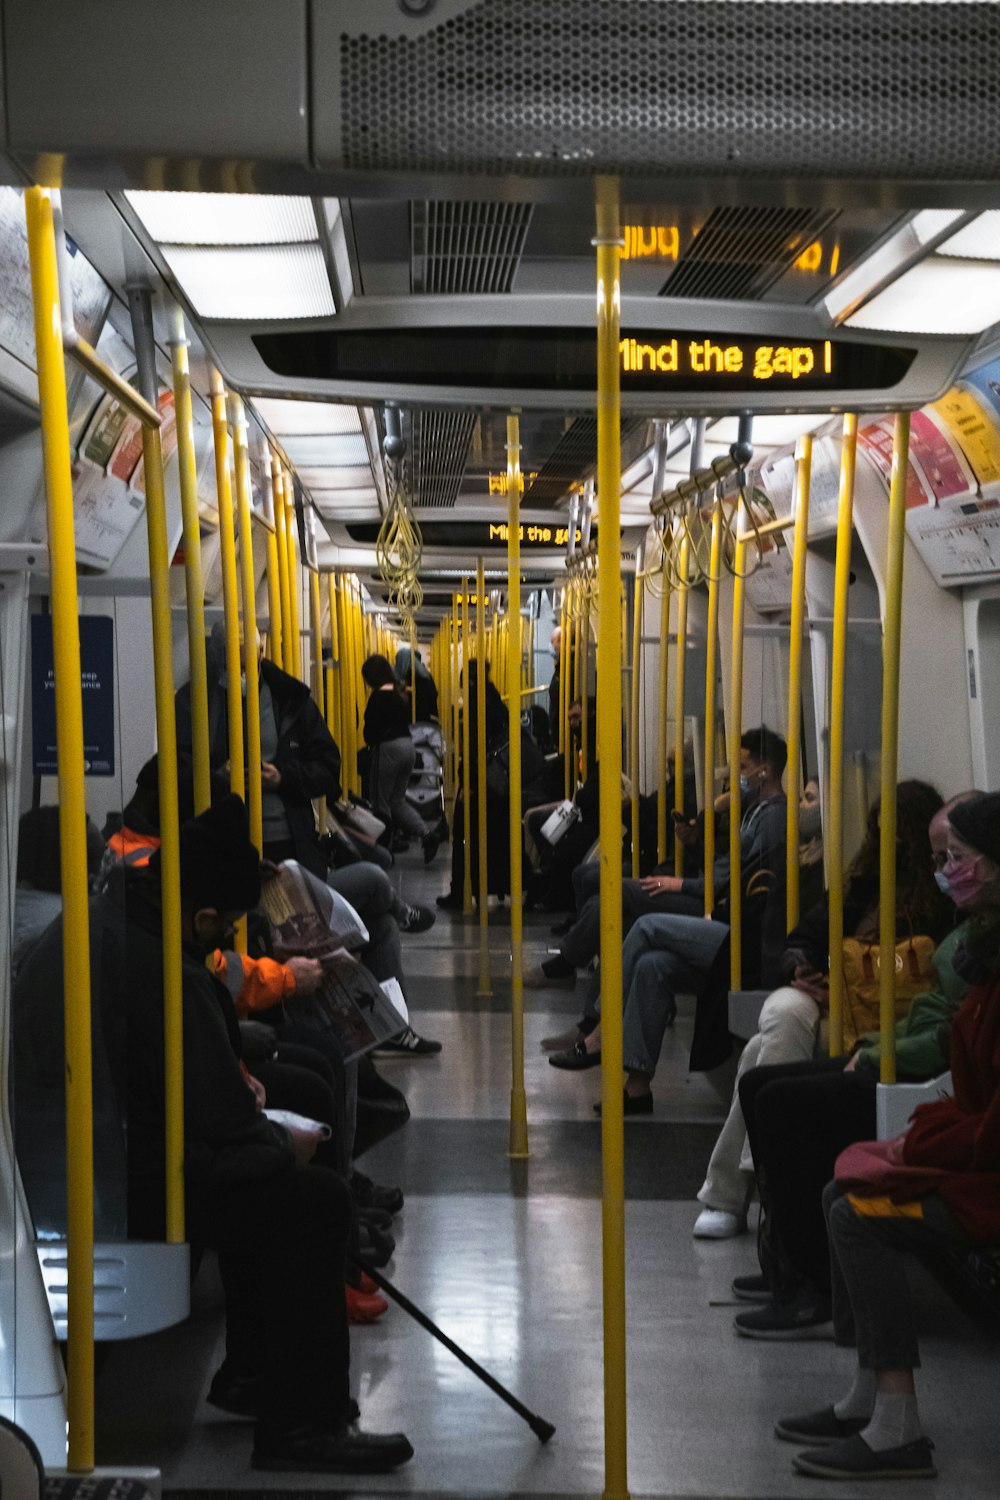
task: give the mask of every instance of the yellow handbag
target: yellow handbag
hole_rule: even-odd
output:
[[[843,943],[844,983],[844,1011],[843,1022],[845,1050],[850,1050],[861,1035],[880,1029],[880,959],[878,945],[849,937]],[[935,944],[929,936],[915,935],[895,945],[895,1020],[904,1019],[914,998],[930,988]]]

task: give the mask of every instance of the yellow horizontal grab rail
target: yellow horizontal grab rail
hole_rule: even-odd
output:
[[[758,538],[782,532],[793,528],[795,523],[793,516],[786,518],[779,518],[739,533],[736,537],[736,543],[745,544],[753,542]]]
[[[73,332],[72,336],[64,330],[63,337],[63,346],[66,353],[109,394],[116,398],[122,405],[146,427],[158,428],[163,424],[160,412],[140,395],[131,384],[107,366],[88,343]]]

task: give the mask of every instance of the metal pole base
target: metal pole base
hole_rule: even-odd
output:
[[[521,1089],[512,1089],[510,1099],[510,1124],[508,1156],[512,1158],[527,1159],[530,1155],[529,1149],[525,1090]]]

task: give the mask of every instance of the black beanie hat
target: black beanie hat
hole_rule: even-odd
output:
[[[236,794],[229,794],[216,802],[209,810],[180,825],[181,894],[183,903],[195,911],[210,907],[219,911],[244,912],[254,908],[260,900],[259,855],[250,838],[248,815],[243,801]],[[160,871],[160,853],[158,849],[150,862],[150,870]]]
[[[959,803],[947,814],[948,821],[962,840],[1000,865],[1000,792],[982,794]]]

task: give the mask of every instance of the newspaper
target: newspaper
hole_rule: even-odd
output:
[[[395,1007],[389,995],[348,949],[364,946],[369,935],[357,913],[344,898],[292,861],[279,866],[277,874],[264,882],[260,908],[271,924],[275,958],[310,957],[322,964],[323,976],[320,988],[310,995],[294,996],[285,1003],[285,1013],[301,1027],[335,1033],[347,1062],[402,1032],[407,1022]]]

